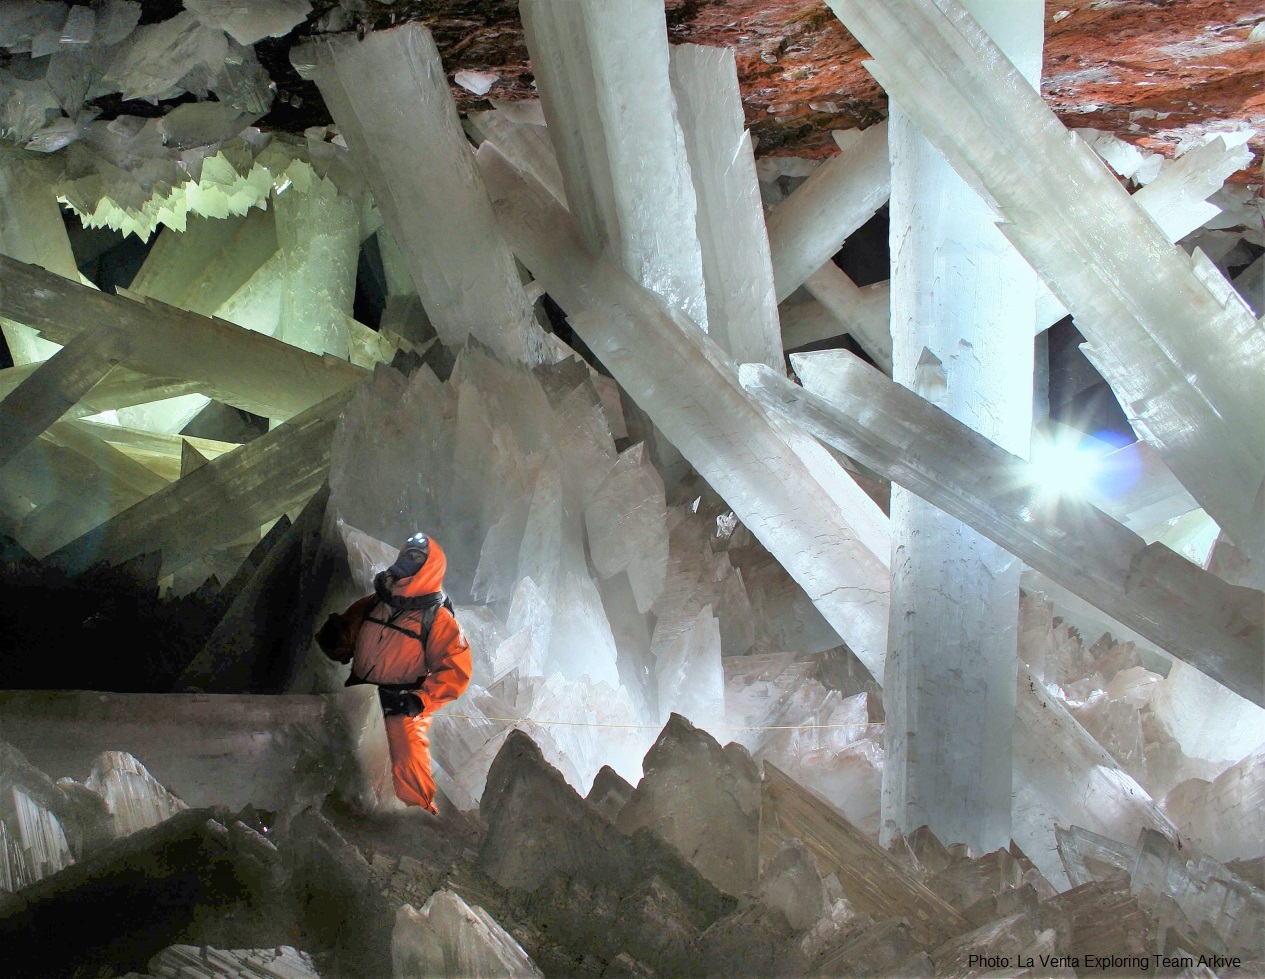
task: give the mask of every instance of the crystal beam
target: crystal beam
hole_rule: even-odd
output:
[[[1046,501],[1029,465],[844,351],[792,355],[793,365],[809,387],[808,391],[756,365],[742,366],[742,385],[768,407],[785,415],[818,437],[930,501],[1009,550],[1033,568],[1174,655],[1251,701],[1265,706],[1261,653],[1264,636],[1261,592],[1227,584],[1159,545],[1151,545],[1097,509],[1072,497]]]
[[[204,395],[268,418],[286,419],[368,376],[366,371],[341,360],[322,357],[221,320],[206,317],[154,302],[104,294],[39,268],[0,256],[0,272],[5,286],[0,291],[0,315],[38,329],[41,335],[62,344],[95,329],[94,324],[103,322],[120,331],[129,340],[129,351],[121,365],[143,373],[194,380]]]
[[[866,66],[957,171],[1004,216],[1003,232],[1072,312],[1089,342],[1083,349],[1118,396],[1136,431],[1157,448],[1168,466],[1219,525],[1250,555],[1265,553],[1265,330],[1203,255],[1188,256],[1175,247],[1083,141],[1070,135],[1044,102],[956,0],[894,0],[879,5],[852,0],[829,0],[830,6],[876,61]]]

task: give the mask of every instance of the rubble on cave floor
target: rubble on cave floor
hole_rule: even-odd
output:
[[[766,763],[762,775],[748,753],[673,715],[647,756],[643,780],[631,787],[607,768],[585,800],[524,732],[513,730],[502,740],[475,811],[366,810],[336,795],[287,819],[254,808],[189,808],[126,752],[103,755],[85,782],[54,781],[5,744],[0,779],[5,799],[20,791],[60,831],[67,862],[59,868],[45,860],[39,879],[9,875],[0,902],[0,938],[25,975],[94,974],[158,979],[226,975],[279,979],[351,976],[963,975],[975,974],[979,956],[1048,959],[1100,955],[1243,962],[1182,975],[1248,975],[1265,957],[1256,927],[1265,904],[1255,860],[1224,866],[1147,830],[1134,846],[1073,827],[1058,833],[1072,888],[1058,892],[1017,846],[982,855],[937,840],[925,827],[883,850],[831,803]],[[7,859],[36,852],[10,809],[0,807]],[[688,794],[698,805],[687,814],[679,801]],[[1086,974],[1075,966],[1048,975]]]

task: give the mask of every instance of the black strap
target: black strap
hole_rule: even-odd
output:
[[[424,655],[435,618],[440,607],[446,608],[450,614],[455,615],[451,600],[442,592],[407,598],[398,604],[394,600],[390,602],[384,601],[379,591],[365,611],[365,621],[403,634],[420,642]],[[394,620],[407,611],[413,611],[420,607],[424,609],[420,625],[420,631],[414,631],[396,624]],[[378,687],[399,692],[412,692],[421,688],[429,674],[425,673],[413,681],[398,684],[376,683]],[[353,671],[344,684],[348,686],[375,682],[359,676]],[[390,609],[387,620],[375,619],[372,614],[381,604]],[[425,604],[420,604],[419,599],[427,599]]]
[[[357,675],[353,671],[345,682],[345,687],[372,683],[379,688],[402,693],[415,692],[421,689],[429,674],[424,674],[412,681],[397,684],[377,683]]]

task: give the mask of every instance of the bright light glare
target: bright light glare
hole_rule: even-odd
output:
[[[1042,436],[1035,437],[1032,444],[1031,463],[1034,482],[1046,496],[1072,496],[1085,497],[1092,493],[1094,480],[1098,473],[1101,451],[1086,447],[1080,438],[1074,435],[1061,434],[1053,439]]]

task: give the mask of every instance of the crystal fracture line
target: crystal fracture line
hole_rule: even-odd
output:
[[[830,0],[831,7],[876,60],[868,69],[952,164],[1006,219],[1001,229],[1071,311],[1090,342],[1082,349],[1108,381],[1137,431],[1157,448],[1172,471],[1213,518],[1251,555],[1265,551],[1265,331],[1206,259],[1178,251],[1083,141],[1072,136],[956,0],[894,0],[885,4]]]
[[[927,499],[1011,551],[1024,562],[1154,643],[1253,702],[1264,705],[1262,601],[1260,592],[1229,585],[1159,545],[1146,545],[1138,536],[1088,504],[1066,497],[1054,503],[1043,500],[1030,466],[844,351],[830,351],[815,355],[793,355],[793,366],[811,389],[807,391],[754,364],[742,367],[742,382],[762,403],[792,419],[811,433]]]

